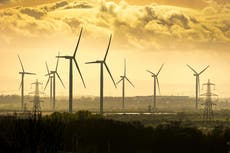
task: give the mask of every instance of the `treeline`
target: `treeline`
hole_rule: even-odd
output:
[[[205,134],[196,128],[181,126],[180,122],[173,122],[166,124],[161,124],[155,128],[145,127],[140,122],[134,122],[128,123],[111,120],[107,120],[98,115],[93,115],[89,112],[85,111],[81,111],[74,114],[64,113],[54,113],[50,116],[46,116],[38,120],[32,119],[0,118],[0,153],[56,153],[60,152],[65,153],[69,152],[86,153],[228,153],[228,147],[227,143],[230,138],[230,128],[225,128],[220,126]]]
[[[15,102],[20,100],[20,96],[16,95],[0,95],[0,102],[2,103]]]

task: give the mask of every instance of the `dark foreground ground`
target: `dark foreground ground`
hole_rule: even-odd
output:
[[[89,112],[85,111],[81,111],[74,114],[64,113],[54,113],[36,120],[32,118],[20,119],[13,117],[4,117],[0,118],[0,153],[54,153],[61,152],[65,153],[69,152],[86,153],[228,153],[228,147],[227,142],[230,141],[230,128],[221,123],[228,123],[228,121],[219,122],[215,126],[215,122],[211,122],[213,128],[209,128],[201,130],[196,126],[185,124],[184,120],[163,119],[164,121],[157,123],[151,122],[151,126],[140,121],[130,120],[122,121],[122,118],[115,120],[116,116],[109,116],[103,117],[99,115],[93,115]],[[121,116],[124,118],[131,118],[131,116]],[[207,126],[209,123],[205,123]]]

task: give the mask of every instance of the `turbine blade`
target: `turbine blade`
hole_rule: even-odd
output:
[[[45,76],[49,76],[53,73],[47,73],[49,74],[45,74]]]
[[[164,65],[165,64],[162,64],[157,74],[155,75],[159,76],[158,75],[161,71]]]
[[[36,73],[24,72],[24,74],[32,75],[36,75]]]
[[[54,73],[58,76],[58,77],[63,87],[65,88],[65,86],[61,78],[57,72]]]
[[[122,77],[116,84],[119,84],[123,79]]]
[[[83,78],[79,67],[77,62],[75,58],[74,57],[74,62],[80,75],[82,82],[85,88],[86,88],[86,86]]]
[[[22,88],[22,80],[20,83],[19,90]]]
[[[98,61],[95,61],[91,62],[87,62],[84,64],[91,64],[100,63]]]
[[[106,60],[108,52],[110,47],[112,36],[112,35],[111,33],[108,45],[104,59],[104,62]]]
[[[208,67],[209,69],[209,65],[198,74],[201,75]]]
[[[124,76],[126,76],[126,59],[124,59]]]
[[[159,95],[161,95],[159,82],[158,77],[156,77],[157,84],[159,92]]]
[[[46,64],[46,68],[48,73],[46,74],[50,75],[50,74],[47,62],[44,64]]]
[[[76,55],[76,53],[80,42],[83,29],[82,27],[80,33],[78,40],[75,50],[73,56],[74,58]]]
[[[49,76],[45,86],[44,90],[46,90],[46,88],[50,80],[50,78]]]
[[[19,54],[18,56],[22,69],[23,73],[24,72],[24,68],[21,60]]]
[[[126,80],[135,88],[135,87],[131,81],[125,76]]]
[[[197,79],[198,87],[198,95],[200,95],[200,79],[198,75],[198,81]]]
[[[57,72],[59,62],[59,58],[57,58],[57,61],[55,71]],[[58,52],[58,56],[60,56],[60,52]]]
[[[148,72],[153,75],[156,75],[154,73],[148,70],[145,70]]]
[[[191,66],[187,64],[188,67],[196,74],[198,74]]]
[[[104,61],[104,64],[112,80],[114,84],[115,88],[117,88],[116,84],[109,69],[106,63]]]
[[[69,58],[69,56],[56,56],[56,58]]]

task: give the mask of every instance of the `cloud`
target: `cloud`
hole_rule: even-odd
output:
[[[3,4],[11,2],[11,0],[0,0],[0,4]]]
[[[90,8],[94,7],[90,4],[84,1],[80,1],[76,2],[70,3],[71,4],[67,6],[63,9],[68,9],[81,8]]]
[[[29,8],[21,8],[20,11],[22,14],[26,14],[27,15],[36,18],[34,19],[39,19],[43,16],[46,15],[47,12],[43,10],[39,9]]]
[[[40,8],[41,9],[43,9],[47,11],[52,11],[57,9],[62,8],[68,5],[68,2],[66,1],[62,1],[58,2],[51,4],[46,5]]]
[[[128,42],[132,44],[144,43],[138,46],[143,46],[151,48],[175,48],[175,46],[183,44],[193,44],[210,43],[222,41],[225,42],[229,42],[229,38],[226,37],[221,30],[217,27],[208,19],[198,18],[197,16],[198,12],[192,10],[181,8],[156,5],[157,4],[141,7],[132,7],[130,6],[122,7],[118,4],[112,3],[105,3],[101,7],[101,11],[98,16],[103,23],[114,32],[118,34],[122,32],[122,42],[124,42],[124,38]],[[227,27],[225,23],[223,25]],[[194,47],[197,45],[193,45]]]
[[[215,2],[209,0],[209,5],[201,11],[180,7],[161,5],[155,4],[140,6],[130,5],[124,0],[119,3],[90,0],[82,0],[73,2],[63,1],[57,2],[34,7],[18,7],[0,10],[0,31],[8,37],[16,35],[21,35],[24,37],[37,37],[48,36],[55,33],[72,33],[77,31],[80,27],[84,26],[89,34],[96,35],[100,38],[101,33],[113,33],[115,37],[115,45],[120,47],[131,48],[129,47],[136,48],[143,50],[167,50],[176,49],[178,47],[192,49],[198,48],[209,49],[213,46],[214,50],[221,45],[229,46],[230,38],[230,23],[229,19],[230,15],[230,5],[220,5]]]

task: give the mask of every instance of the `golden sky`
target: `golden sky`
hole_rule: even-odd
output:
[[[54,69],[56,60],[55,57],[58,51],[63,55],[67,55],[72,54],[76,44],[76,40],[81,27],[84,27],[82,38],[77,55],[77,58],[87,85],[86,89],[83,88],[76,70],[74,74],[74,94],[78,96],[83,95],[99,95],[99,65],[84,65],[85,62],[93,60],[102,59],[107,45],[110,33],[114,34],[107,62],[116,81],[123,72],[123,59],[127,59],[128,78],[135,84],[136,88],[132,88],[127,84],[127,96],[142,95],[152,95],[153,81],[146,69],[156,72],[162,63],[166,64],[159,76],[161,90],[163,95],[185,95],[194,96],[195,79],[191,72],[185,65],[189,64],[199,71],[203,69],[207,64],[211,66],[201,77],[201,83],[205,83],[208,79],[217,84],[217,93],[222,97],[228,97],[230,90],[230,55],[229,51],[230,47],[230,5],[228,0],[149,0],[142,1],[134,0],[111,1],[99,0],[51,0],[47,1],[39,0],[35,1],[25,0],[0,0],[0,52],[1,52],[0,61],[1,70],[0,75],[0,93],[15,93],[19,94],[20,75],[17,73],[21,70],[17,56],[19,53],[27,71],[37,72],[37,77],[26,76],[26,88],[27,94],[30,90],[30,83],[37,78],[45,84],[46,80],[44,76],[46,72],[45,65],[45,60]],[[59,83],[57,91],[61,95],[67,95],[68,91],[68,62],[60,59],[59,72],[67,88],[63,90]],[[119,96],[121,93],[121,85],[115,90],[109,76],[105,72],[105,96]]]

